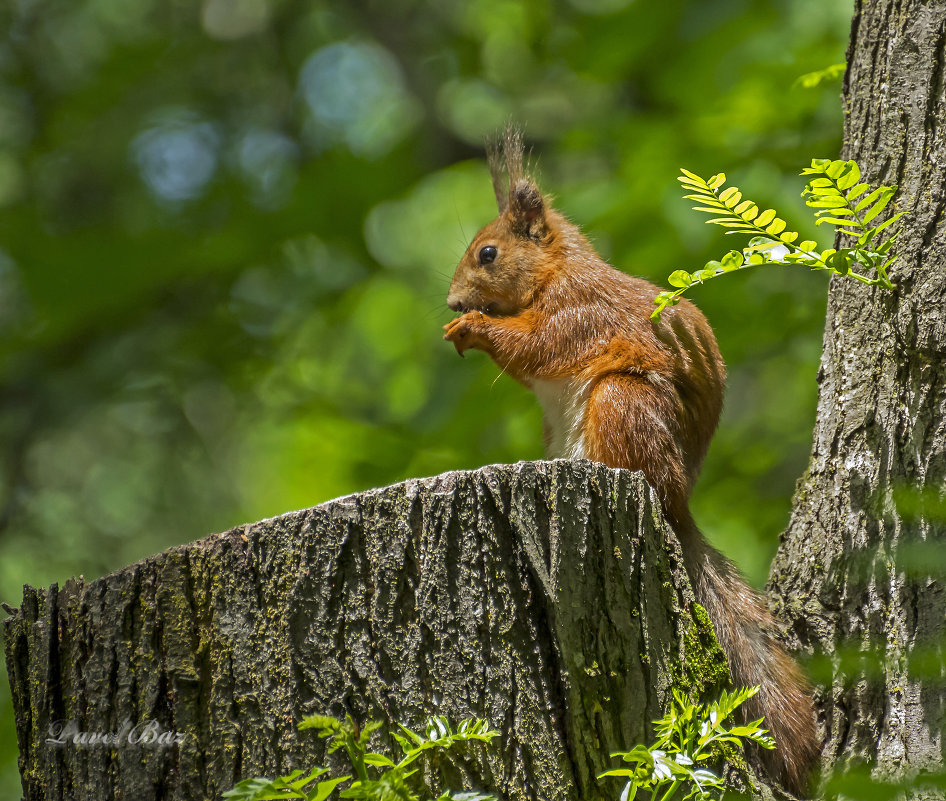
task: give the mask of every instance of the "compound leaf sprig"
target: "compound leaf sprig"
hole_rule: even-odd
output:
[[[685,270],[674,271],[667,280],[674,289],[660,293],[655,299],[656,308],[651,316],[657,321],[666,307],[675,305],[690,287],[726,273],[764,264],[799,264],[813,270],[824,270],[860,281],[868,285],[894,289],[887,272],[895,257],[888,255],[899,230],[891,228],[903,214],[899,211],[877,225],[870,224],[888,205],[896,193],[896,186],[872,187],[861,179],[861,171],[855,161],[815,159],[800,174],[810,177],[802,194],[808,207],[814,210],[815,225],[830,224],[839,232],[857,238],[854,246],[819,250],[815,240],[797,241],[799,237],[773,209],[760,210],[757,204],[744,198],[736,186],[725,187],[726,175],[720,172],[707,180],[683,168],[678,179],[686,190],[685,198],[697,202],[695,210],[715,215],[706,222],[727,228],[726,234],[742,234],[751,237],[746,247],[740,250],[731,250],[720,259],[707,262],[704,268],[691,273]]]
[[[762,726],[762,719],[734,726],[728,720],[740,706],[760,690],[756,687],[724,691],[716,701],[708,704],[695,704],[675,689],[669,712],[655,723],[656,741],[649,747],[639,744],[629,751],[612,753],[612,758],[620,758],[626,766],[604,772],[597,778],[614,777],[626,780],[620,796],[621,801],[632,801],[640,789],[649,791],[651,801],[670,801],[683,792],[683,800],[694,798],[712,800],[721,798],[725,787],[722,777],[709,768],[710,760],[719,755],[717,746],[724,743],[740,746],[743,739],[750,740],[767,749],[775,748],[775,742]]]
[[[322,779],[329,769],[318,767],[308,773],[298,769],[275,779],[260,777],[245,779],[223,794],[225,801],[278,801],[282,799],[299,799],[303,801],[325,801],[335,794],[335,798],[362,801],[422,801],[411,780],[418,768],[409,766],[426,753],[434,750],[447,751],[464,743],[477,741],[487,744],[500,733],[491,730],[486,720],[473,718],[462,720],[454,729],[444,716],[432,716],[427,719],[423,732],[416,732],[398,724],[401,733],[389,731],[390,737],[395,740],[403,753],[403,758],[396,762],[390,755],[368,751],[370,738],[383,726],[379,721],[369,721],[360,727],[349,714],[343,719],[322,715],[310,715],[299,724],[299,730],[315,729],[318,737],[326,739],[328,753],[345,750],[351,769],[350,774]],[[494,795],[475,791],[457,792],[446,790],[435,801],[498,801]],[[349,787],[340,786],[349,781]]]

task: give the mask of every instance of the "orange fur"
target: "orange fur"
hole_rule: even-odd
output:
[[[779,749],[764,757],[767,767],[791,790],[801,793],[818,746],[810,690],[798,667],[773,636],[774,622],[761,597],[747,586],[731,563],[708,545],[690,516],[688,501],[721,411],[726,371],[711,328],[697,308],[686,300],[664,311],[659,322],[650,320],[658,288],[642,279],[631,277],[603,262],[579,229],[548,205],[535,183],[524,174],[521,136],[511,131],[505,141],[504,163],[495,149],[489,156],[500,215],[477,233],[457,267],[447,303],[462,315],[445,326],[445,336],[461,355],[470,348],[487,352],[506,373],[533,389],[543,404],[549,456],[583,456],[612,466],[642,471],[659,495],[667,515],[681,539],[687,567],[698,601],[707,609],[738,685],[763,687],[749,705],[751,714],[765,716]],[[509,181],[504,193],[503,168]]]

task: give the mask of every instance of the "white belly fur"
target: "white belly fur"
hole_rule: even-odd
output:
[[[585,458],[583,430],[584,418],[591,382],[583,382],[571,379],[542,380],[534,378],[529,385],[537,397],[543,409],[547,440],[546,445],[546,458]]]

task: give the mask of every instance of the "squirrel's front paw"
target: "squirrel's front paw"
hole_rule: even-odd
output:
[[[462,357],[465,350],[477,347],[479,338],[477,331],[477,324],[485,317],[480,311],[470,311],[456,318],[444,326],[444,339],[453,342],[458,353]]]

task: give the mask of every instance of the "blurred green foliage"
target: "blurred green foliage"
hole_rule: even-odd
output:
[[[678,197],[677,170],[725,171],[757,201],[792,213],[803,208],[798,170],[813,157],[838,153],[841,130],[839,86],[828,80],[810,90],[793,86],[797,78],[842,59],[852,10],[851,0],[667,0],[657,4],[623,0],[375,0],[334,4],[312,0],[25,0],[0,6],[0,458],[0,599],[16,605],[22,582],[41,585],[83,573],[89,578],[206,533],[407,477],[542,456],[540,411],[534,399],[479,353],[461,362],[441,337],[448,281],[469,237],[495,214],[481,140],[511,116],[525,125],[543,185],[615,265],[659,282],[674,269],[700,266],[729,243]],[[761,584],[810,446],[826,285],[823,276],[789,271],[760,277],[748,271],[704,287],[697,301],[714,325],[730,369],[727,408],[694,500],[696,517],[709,535]],[[5,679],[0,682],[0,795],[16,794],[15,748]]]

